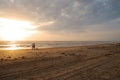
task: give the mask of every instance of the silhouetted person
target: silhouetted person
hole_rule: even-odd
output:
[[[32,50],[35,50],[35,43],[32,43]]]

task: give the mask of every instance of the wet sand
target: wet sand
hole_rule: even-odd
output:
[[[98,45],[82,46],[58,48],[51,48],[35,50],[0,50],[0,80],[120,80],[120,43],[116,44],[104,44]]]

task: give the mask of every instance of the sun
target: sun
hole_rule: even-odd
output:
[[[0,18],[0,36],[1,36],[3,40],[14,41],[20,40],[24,40],[24,39],[28,34],[28,30],[27,32],[26,28],[32,28],[33,26],[28,22],[24,21],[12,20],[13,19]]]
[[[21,40],[26,36],[25,31],[20,28],[7,27],[3,27],[1,30],[1,35],[4,40],[12,41]]]

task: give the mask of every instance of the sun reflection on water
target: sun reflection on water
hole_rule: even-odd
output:
[[[8,48],[6,49],[9,50],[17,50],[22,48],[15,46],[17,45],[13,44]]]
[[[13,45],[12,45],[7,49],[12,50],[16,50],[17,48],[15,44]]]

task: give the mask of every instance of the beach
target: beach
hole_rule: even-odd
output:
[[[111,44],[102,44],[83,46],[65,47],[49,48],[45,48],[33,50],[29,49],[13,50],[0,50],[0,80],[120,80],[120,43],[113,43]]]

